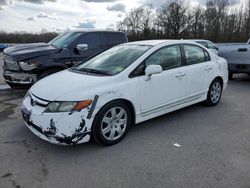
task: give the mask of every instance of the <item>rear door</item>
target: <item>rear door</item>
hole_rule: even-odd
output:
[[[183,47],[186,60],[187,74],[188,79],[187,90],[187,97],[191,97],[196,96],[198,97],[203,94],[206,93],[209,86],[213,78],[215,65],[215,62],[211,61],[211,59],[208,52],[204,49],[198,46],[189,44],[184,44]]]
[[[230,56],[231,56],[233,63],[238,64],[250,64],[250,45],[241,45],[243,46],[238,46],[237,48],[232,51]],[[241,68],[243,68],[242,66]]]

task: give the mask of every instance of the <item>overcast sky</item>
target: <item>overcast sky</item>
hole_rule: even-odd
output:
[[[0,0],[0,31],[14,32],[17,31],[36,32],[40,32],[43,30],[59,32],[68,29],[80,28],[101,29],[108,29],[106,28],[114,29],[117,22],[123,19],[127,12],[133,8],[138,7],[146,3],[150,3],[157,7],[161,6],[167,0]],[[193,4],[194,2],[205,3],[207,0],[190,0]]]

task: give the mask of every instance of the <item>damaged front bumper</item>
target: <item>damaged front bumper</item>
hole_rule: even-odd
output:
[[[26,73],[14,71],[6,70],[3,71],[3,76],[6,82],[8,83],[19,84],[26,85],[30,85],[36,82],[37,80],[37,75],[35,74]]]
[[[49,101],[43,100],[33,95],[30,95],[25,98],[23,102],[22,111],[24,121],[28,128],[36,135],[42,139],[54,144],[67,145],[73,145],[88,142],[90,139],[91,132],[92,118],[89,119],[87,118],[88,112],[87,108],[79,112],[73,112],[51,113],[44,113],[45,108]]]

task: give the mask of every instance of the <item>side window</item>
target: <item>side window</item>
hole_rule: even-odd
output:
[[[105,33],[105,35],[104,35],[106,39],[106,41],[105,39],[107,45],[114,45],[118,44],[123,43],[123,39],[121,35],[118,33]]]
[[[172,46],[163,48],[159,50],[154,53],[148,58],[145,60],[145,64],[146,66],[151,65],[161,65],[163,70],[165,70],[178,67],[181,66],[182,63],[181,50],[179,45],[175,45],[177,46]]]
[[[209,54],[205,55],[207,52],[203,49],[197,46],[191,45],[184,45],[184,50],[185,52],[187,65],[190,65],[200,63],[207,61],[209,61],[206,59],[210,59]]]
[[[78,41],[77,40],[76,45],[79,44],[86,44],[88,45],[88,49],[95,49],[100,48],[100,35],[97,33],[87,33],[83,35],[82,35]]]

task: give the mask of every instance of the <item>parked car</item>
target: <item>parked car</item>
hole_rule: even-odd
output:
[[[250,40],[245,44],[239,45],[229,45],[220,47],[219,53],[219,57],[220,56],[226,59],[228,63],[229,73],[229,79],[233,79],[233,74],[238,73],[245,73],[250,74]]]
[[[192,41],[196,42],[202,45],[213,52],[217,55],[218,55],[218,53],[219,47],[212,42],[208,40],[200,39],[193,39]]]
[[[0,52],[1,52],[6,48],[10,46],[8,44],[0,43]]]
[[[49,75],[62,70],[70,67],[86,59],[110,48],[118,44],[122,43],[127,42],[127,38],[125,33],[121,32],[111,31],[86,31],[78,30],[63,33],[48,43],[42,43],[24,44],[18,45],[8,48],[4,50],[4,56],[3,75],[6,82],[8,84],[12,87],[29,86],[36,82],[36,81]]]
[[[227,85],[228,77],[227,64],[226,60],[217,56],[199,44],[177,40],[153,40],[151,41],[145,41],[133,42],[119,45],[110,49],[83,63],[45,78],[33,85],[26,95],[23,101],[22,110],[24,121],[28,128],[35,134],[41,138],[52,143],[59,144],[77,144],[89,141],[91,136],[97,142],[106,145],[110,145],[115,144],[122,140],[127,133],[130,126],[164,114],[205,100],[209,106],[216,106],[220,100],[223,90]]]

